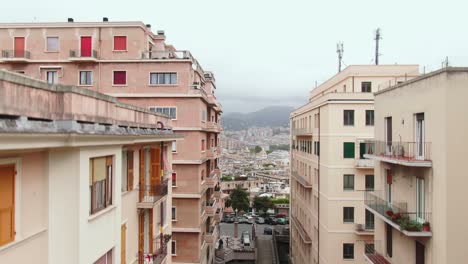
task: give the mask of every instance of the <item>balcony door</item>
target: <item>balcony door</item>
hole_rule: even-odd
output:
[[[92,37],[88,36],[82,36],[81,39],[80,47],[81,53],[80,51],[81,57],[91,57],[92,51]]]
[[[392,171],[388,169],[386,171],[386,177],[385,192],[385,196],[387,204],[390,207],[392,207]]]
[[[386,154],[389,155],[392,153],[392,117],[386,117],[385,120],[385,130]]]
[[[0,165],[0,247],[15,240],[15,165]]]
[[[416,241],[416,264],[424,264],[425,262],[425,246],[421,243],[418,241]]]
[[[425,193],[424,188],[425,190],[425,184],[424,179],[420,178],[416,178],[416,211],[417,221],[421,223],[425,223]]]
[[[424,124],[424,113],[419,113],[415,115],[415,158],[417,159],[424,160],[424,153],[425,149],[424,142],[425,133]]]
[[[25,53],[25,38],[23,37],[15,37],[14,40],[14,57],[18,58],[20,57],[24,57]]]

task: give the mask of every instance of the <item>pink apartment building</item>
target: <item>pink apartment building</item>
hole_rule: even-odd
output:
[[[221,149],[219,133],[223,130],[220,125],[221,106],[215,96],[216,85],[214,75],[204,70],[189,51],[180,51],[165,42],[165,33],[159,30],[155,35],[151,30],[151,26],[138,22],[112,22],[78,23],[69,18],[69,22],[59,23],[34,23],[0,24],[0,68],[25,74],[34,78],[46,81],[50,84],[59,84],[74,85],[116,97],[122,102],[134,105],[171,116],[174,131],[184,133],[184,140],[174,141],[172,146],[173,160],[172,187],[172,262],[177,263],[212,263],[214,255],[214,244],[219,234],[217,226],[221,211],[215,190],[219,178],[218,159]]]
[[[170,251],[171,224],[170,219],[171,196],[172,142],[182,137],[173,133],[169,117],[141,108],[120,103],[113,97],[78,87],[53,85],[18,74],[0,70],[0,263],[77,264],[104,264],[123,263],[167,264],[171,262]]]

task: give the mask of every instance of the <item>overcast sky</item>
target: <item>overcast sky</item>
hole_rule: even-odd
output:
[[[270,105],[286,105],[299,106],[306,102],[309,90],[337,72],[336,42],[344,41],[344,61],[346,65],[372,63],[374,50],[373,34],[377,27],[382,27],[381,64],[407,63],[425,65],[427,70],[439,67],[446,55],[450,61],[459,64],[468,61],[468,5],[462,1],[371,0],[313,1],[290,0],[286,1],[264,0],[177,0],[153,1],[91,0],[70,1],[58,0],[29,0],[17,1],[3,0],[1,6],[0,22],[66,21],[67,17],[72,17],[77,21],[100,21],[104,15],[112,21],[132,20],[152,24],[153,31],[166,30],[167,42],[179,49],[189,49],[206,70],[214,71],[217,81],[217,93],[226,112],[248,112]]]

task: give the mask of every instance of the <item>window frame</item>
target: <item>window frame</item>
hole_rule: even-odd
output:
[[[176,240],[172,240],[171,243],[171,256],[177,256],[177,242]]]
[[[355,189],[355,175],[353,174],[344,174],[343,177],[343,190],[346,191],[354,191]],[[352,187],[346,187],[346,183],[350,183],[349,179],[347,182],[347,178],[351,178],[352,180]]]
[[[178,112],[177,106],[151,106],[148,108],[151,112],[152,111],[156,113],[164,114],[165,115],[164,113],[156,111],[159,108],[163,109],[168,108],[169,108],[169,115],[173,121],[177,120]],[[171,114],[170,116],[170,111],[173,107],[174,108],[175,114],[175,118],[172,118]]]
[[[128,36],[126,35],[113,35],[112,42],[113,53],[114,52],[127,52],[128,50]],[[115,38],[118,37],[125,37],[125,49],[115,49]]]
[[[173,153],[177,153],[177,141],[172,141],[171,148],[171,152]]]
[[[375,187],[375,175],[373,174],[366,174],[365,177],[365,190],[368,191],[374,191]],[[368,183],[368,177],[369,177],[372,176],[372,186],[374,187],[370,188],[367,187]]]
[[[354,243],[343,243],[343,256],[342,256],[344,260],[353,260],[355,259],[354,248]],[[351,246],[352,250],[352,253],[349,255],[352,257],[348,257],[349,253],[344,251],[346,251],[346,246]]]
[[[177,208],[176,206],[172,206],[171,211],[171,221],[176,222],[177,220]]]
[[[128,86],[128,74],[127,70],[112,70],[112,86],[116,86],[121,87]],[[125,84],[116,84],[115,81],[115,73],[117,72],[125,72]]]
[[[45,41],[45,48],[44,52],[49,53],[59,53],[60,51],[60,37],[58,36],[51,35],[53,36],[46,36]],[[48,41],[49,38],[56,38],[57,40],[57,50],[49,50]]]
[[[149,75],[148,85],[151,86],[177,86],[178,84],[179,79],[178,76],[178,72],[150,72]],[[158,83],[159,78],[158,75],[160,75],[160,74],[164,76],[164,80],[165,80],[165,76],[166,74],[170,74],[170,82],[168,83]],[[155,74],[156,74],[156,83],[152,83],[152,75]],[[175,75],[175,83],[172,83],[172,75]]]
[[[355,126],[355,110],[349,109],[344,109],[343,112],[343,125],[346,126]],[[350,113],[352,114],[352,118],[348,118],[350,117],[346,115],[346,113]]]
[[[90,171],[93,175],[90,175],[91,182],[90,187],[90,208],[89,212],[90,212],[89,216],[95,215],[100,212],[110,207],[114,204],[114,196],[115,168],[115,160],[113,155],[109,155],[105,156],[91,157],[89,159]],[[102,159],[100,158],[105,158],[106,173],[105,180],[104,178],[105,183],[104,206],[101,208],[92,208],[95,200],[94,193],[92,189],[95,182],[94,179],[94,164],[93,160],[98,159]],[[108,163],[110,159],[110,174],[109,176],[109,169]],[[107,180],[110,176],[110,182]]]
[[[79,70],[78,73],[79,71],[78,78],[78,86],[85,86],[90,87],[88,86],[93,86],[93,82],[94,72],[91,70]],[[91,83],[92,84],[82,84],[81,81],[81,73],[83,72],[87,72],[91,73],[91,79],[90,77]]]
[[[355,222],[355,208],[351,206],[344,206],[343,209],[343,223],[346,224],[351,224]],[[351,211],[352,213],[352,218],[347,218],[347,215],[350,214]],[[348,213],[347,210],[352,210]]]
[[[374,126],[375,122],[375,114],[374,110],[368,109],[370,110],[365,110],[365,122],[366,126]],[[370,115],[368,120],[368,113],[372,113],[371,118]]]
[[[361,82],[361,93],[372,93],[372,82],[368,81],[363,81],[365,82]]]
[[[58,70],[47,70],[45,71],[46,73],[46,82],[50,85],[54,85],[58,84]],[[51,83],[49,81],[49,73],[53,73],[54,71],[56,74],[56,76],[57,82]]]
[[[343,158],[346,159],[355,159],[355,142],[343,142]],[[346,148],[347,150],[346,145],[351,145],[352,143],[352,158],[351,156],[347,156],[346,153],[347,153]]]
[[[173,171],[171,174],[171,179],[172,187],[177,187],[177,172]],[[175,180],[175,185],[174,182],[174,178]],[[175,178],[174,176],[175,174]]]

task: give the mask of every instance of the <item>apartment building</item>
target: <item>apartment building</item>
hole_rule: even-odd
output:
[[[374,189],[374,162],[364,158],[367,141],[373,137],[374,129],[374,93],[383,87],[406,81],[418,75],[418,65],[354,65],[348,67],[311,91],[307,104],[295,110],[290,117],[291,133],[291,175],[290,179],[291,197],[291,234],[291,256],[293,264],[312,263],[328,264],[351,263],[365,263],[364,255],[365,241],[372,241],[374,233],[374,215],[363,206],[364,189]]]
[[[0,69],[0,263],[39,263],[48,264],[74,263],[78,264],[147,263],[157,264],[171,263],[170,252],[171,225],[170,218],[171,198],[172,142],[183,138],[172,131],[170,117],[119,102],[114,98],[94,91],[72,86],[54,85]]]
[[[171,211],[173,228],[172,233],[172,260],[176,263],[212,263],[214,254],[214,242],[218,236],[216,216],[222,213],[214,191],[219,179],[218,160],[221,151],[219,134],[221,130],[220,119],[222,109],[215,96],[216,84],[214,74],[204,70],[189,51],[176,49],[164,41],[166,37],[163,31],[152,33],[150,25],[146,25],[141,22],[111,22],[105,17],[102,22],[75,22],[71,19],[64,23],[38,23],[0,24],[0,67],[46,81],[51,84],[61,84],[74,85],[116,97],[122,102],[134,105],[171,116],[174,131],[184,133],[184,140],[172,143],[173,163],[172,184],[173,197]]]
[[[374,147],[364,155],[375,162],[375,191],[366,193],[364,205],[375,215],[375,232],[374,241],[366,252],[366,257],[369,263],[406,263],[410,264],[461,263],[468,258],[468,253],[463,245],[468,232],[458,228],[464,223],[467,212],[463,210],[468,179],[464,175],[464,157],[468,156],[466,137],[468,129],[468,118],[466,114],[466,98],[468,98],[468,68],[445,68],[375,93],[375,134]]]

